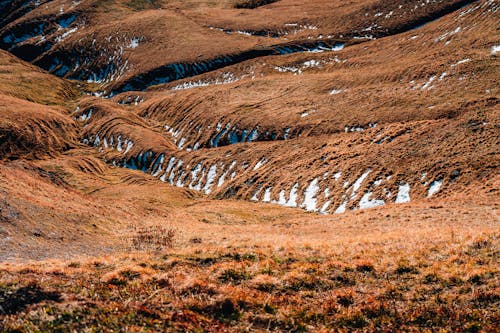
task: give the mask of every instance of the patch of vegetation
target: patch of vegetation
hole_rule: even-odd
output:
[[[251,277],[247,272],[234,270],[235,269],[228,269],[224,271],[223,271],[218,278],[218,280],[224,283],[232,282],[233,283],[239,283],[242,281],[249,280]]]
[[[171,248],[174,243],[174,239],[176,235],[176,231],[162,226],[152,226],[150,227],[138,228],[134,234],[131,239],[132,247],[136,250],[161,250],[167,248]]]
[[[59,293],[45,290],[38,285],[34,283],[16,289],[12,289],[8,287],[4,287],[0,288],[0,313],[9,314],[15,314],[25,309],[27,306],[45,301],[50,301],[57,302],[61,300],[61,297]]]
[[[408,274],[418,274],[419,272],[417,268],[411,265],[410,264],[409,262],[405,261],[401,261],[395,271],[395,273],[399,275]]]
[[[296,332],[341,330],[350,331],[460,331],[469,332],[496,331],[500,301],[496,279],[498,268],[493,260],[488,260],[497,249],[498,238],[490,237],[488,246],[482,246],[472,253],[466,243],[455,248],[435,247],[418,255],[419,270],[405,261],[377,261],[376,275],[372,263],[378,254],[369,255],[365,252],[366,260],[353,265],[356,259],[332,255],[318,255],[317,261],[297,250],[284,253],[262,250],[250,255],[244,250],[231,249],[230,253],[208,252],[199,257],[200,253],[137,254],[114,258],[112,263],[95,265],[96,261],[61,263],[61,267],[52,267],[47,271],[44,267],[29,264],[14,271],[0,270],[0,304],[3,310],[0,319],[6,331],[117,331],[124,327],[139,327],[145,331],[245,331],[249,327],[256,330],[292,331]],[[63,269],[65,274],[53,274]]]
[[[159,9],[163,3],[163,1],[161,0],[130,0],[125,4],[129,7],[133,9],[138,11],[142,10],[153,9]]]
[[[242,9],[252,9],[280,1],[278,0],[238,0],[234,5],[235,8]]]

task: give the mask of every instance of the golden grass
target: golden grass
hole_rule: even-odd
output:
[[[382,240],[375,245],[370,242],[369,231],[365,245],[353,244],[348,238],[339,239],[330,246],[281,246],[278,240],[274,246],[210,246],[203,243],[196,248],[177,248],[154,254],[140,253],[66,262],[55,261],[29,264],[3,264],[0,268],[1,306],[11,305],[1,319],[6,330],[19,329],[23,331],[70,329],[149,331],[163,330],[244,331],[405,331],[459,330],[469,332],[494,331],[498,316],[497,309],[500,298],[497,275],[498,232],[462,235],[460,231],[452,237],[444,230],[434,231],[435,237],[408,236],[400,229],[399,238],[402,245]],[[26,295],[15,300],[12,295]]]
[[[0,159],[41,158],[55,154],[66,150],[73,145],[76,138],[76,127],[72,120],[65,114],[65,110],[60,107],[51,107],[39,104],[28,102],[24,100],[0,94]]]
[[[77,96],[77,92],[74,86],[70,83],[47,73],[34,66],[24,62],[4,51],[0,49],[0,91],[5,94],[35,103],[47,105],[51,105],[74,106],[72,99]]]
[[[458,12],[429,24],[424,28],[357,45],[350,45],[338,53],[299,54],[253,60],[191,79],[212,80],[228,71],[246,78],[231,84],[174,92],[168,90],[179,81],[138,94],[147,99],[139,107],[113,104],[134,91],[104,102],[97,98],[77,98],[74,86],[0,52],[0,133],[15,133],[2,141],[0,136],[0,331],[496,331],[499,321],[498,245],[499,246],[497,56],[490,51],[498,27],[493,15],[481,10],[461,18]],[[106,52],[116,46],[106,41],[109,34],[146,35],[137,48],[124,53],[134,69],[125,75],[135,75],[169,62],[198,61],[284,40],[227,33],[208,29],[210,25],[235,29],[262,29],[278,33],[285,23],[297,22],[319,27],[289,35],[289,40],[319,38],[318,34],[350,33],[382,19],[373,18],[378,11],[388,12],[398,2],[351,1],[349,5],[328,0],[283,0],[253,9],[234,8],[237,1],[86,1],[78,9],[85,14],[86,24],[59,46],[84,52],[95,37],[97,47],[110,46],[93,65],[110,60]],[[401,179],[412,182],[412,203],[349,211],[346,214],[318,215],[276,205],[246,202],[258,187],[273,186],[272,197],[300,181],[300,203],[304,187],[316,176],[323,188],[331,186],[329,199],[324,194],[317,195],[319,208],[327,199],[340,204],[345,180],[352,184],[368,168],[373,172],[359,190],[382,196],[382,189],[370,185],[383,176],[386,190],[395,193]],[[121,169],[110,165],[148,150],[184,159],[187,175],[192,167],[203,161],[204,166],[247,162],[250,169],[265,156],[267,161],[256,173],[240,174],[207,197],[184,188],[172,187],[143,172]],[[275,133],[291,127],[291,140],[271,141],[269,136],[256,142],[187,152],[177,148],[165,125],[182,130],[189,146],[197,141],[208,144],[219,122],[236,124],[246,130],[258,126],[261,133]],[[102,138],[125,136],[136,144],[126,155],[101,147],[85,147],[80,143],[98,135]],[[50,2],[12,24],[37,18],[50,18],[59,11],[60,3]],[[429,200],[421,172],[426,171],[428,179],[444,179],[441,192]],[[385,20],[387,29],[395,29],[431,9],[418,9],[418,12]],[[278,72],[274,67],[301,66],[312,59],[323,65],[305,70],[302,75]],[[443,81],[436,78],[432,90],[410,89],[446,71]],[[343,132],[346,126],[365,126],[376,121],[379,126],[359,133]],[[344,172],[336,188],[325,173]],[[448,38],[448,44],[438,38],[460,26],[462,30]],[[73,121],[92,109],[90,121]],[[392,142],[375,144],[381,137],[390,137]],[[82,85],[97,91],[98,85]],[[78,103],[81,110],[70,113]],[[343,92],[330,95],[333,88]]]

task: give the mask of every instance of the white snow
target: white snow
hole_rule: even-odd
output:
[[[470,58],[466,58],[466,59],[461,60],[454,64],[450,65],[451,68],[452,66],[452,68],[462,64],[470,62],[471,60]]]
[[[403,183],[399,184],[399,187],[395,203],[403,203],[410,202],[410,185],[407,183]]]
[[[338,44],[332,47],[327,47],[319,46],[308,51],[308,52],[313,53],[319,53],[327,51],[340,51],[344,49],[344,44]]]
[[[250,32],[238,30],[238,31],[235,32],[242,35],[251,36],[253,35],[250,33]]]
[[[437,38],[435,40],[436,43],[444,40],[458,33],[462,30],[461,27],[457,27],[454,31],[447,32],[443,34]]]
[[[350,127],[346,126],[344,129],[344,130],[346,133],[351,132],[361,132],[365,130],[361,127],[357,126]]]
[[[287,203],[285,195],[285,190],[281,190],[279,194],[279,197],[278,204],[285,206]]]
[[[234,83],[247,76],[246,74],[239,78],[232,73],[228,72],[221,75],[214,80],[204,81],[200,80],[193,82],[191,81],[182,83],[172,88],[171,90],[183,90],[195,88],[200,87],[204,87],[212,85],[220,85]]]
[[[337,181],[338,181],[342,175],[342,172],[336,172],[333,176],[336,182]]]
[[[316,60],[310,60],[305,62],[304,61],[303,67],[306,68],[315,67],[319,67],[321,64],[322,63]]]
[[[491,53],[492,55],[496,55],[499,51],[500,53],[500,44],[498,45],[494,45],[491,49]]]
[[[204,187],[204,191],[207,195],[208,194],[211,192],[211,188],[214,183],[215,179],[217,175],[217,167],[215,164],[210,167],[210,168],[207,175],[207,179],[206,183]]]
[[[335,210],[335,214],[345,213],[343,212],[345,212],[347,207],[348,201],[346,198],[345,201]]]
[[[436,180],[431,183],[429,187],[428,193],[428,197],[430,197],[432,196],[439,191],[442,185],[443,181],[440,179],[441,180]]]
[[[121,136],[120,134],[117,138],[117,145],[116,149],[120,152],[124,151],[123,150],[122,145],[122,141]]]
[[[329,206],[331,203],[331,201],[327,201],[327,203],[326,201],[320,210],[321,215],[322,214],[326,214],[327,212],[327,210]]]
[[[87,113],[83,113],[80,117],[81,122],[82,121],[86,121],[90,119],[92,115],[92,111],[94,110],[90,109]]]
[[[184,149],[183,148],[187,140],[183,137],[182,137],[178,144],[178,148],[180,149]]]
[[[272,187],[269,187],[265,189],[265,191],[264,196],[262,201],[265,202],[270,202],[271,200],[271,195]]]
[[[165,171],[166,174],[169,173],[174,165],[176,159],[174,158],[176,157],[171,157],[171,159],[170,159],[167,167]]]
[[[266,160],[264,159],[260,159],[262,160],[258,161],[256,165],[254,166],[253,171],[256,171],[257,170],[266,163]]]
[[[127,146],[124,153],[128,153],[132,148],[134,144],[134,142],[127,139],[125,142],[127,145]]]
[[[360,210],[361,209],[365,209],[374,208],[379,206],[383,206],[385,204],[385,200],[370,199],[372,192],[366,192],[368,193],[364,194],[359,203]]]
[[[301,203],[301,207],[305,208],[308,211],[317,211],[316,204],[317,206],[317,201],[316,197],[317,193],[319,190],[318,182],[318,178],[315,178],[309,185],[306,189],[304,193],[304,200],[302,204]]]
[[[163,164],[165,159],[163,154],[162,154],[158,163],[157,164],[157,170],[153,172],[152,176],[155,177],[157,177],[162,171]]]
[[[201,191],[202,186],[202,182],[204,178],[205,174],[205,169],[203,168],[197,185],[193,187],[194,190]]]
[[[182,182],[183,178],[183,177],[185,173],[186,172],[182,171],[177,181],[176,186],[179,187],[183,187],[184,185],[183,180]]]
[[[128,48],[133,49],[137,48],[138,47],[140,42],[143,39],[135,37],[137,38],[132,38],[129,45],[128,44]]]
[[[259,201],[258,196],[258,195],[260,191],[259,189],[252,197],[250,200],[253,201]]]
[[[169,183],[173,185],[173,182],[175,178],[176,170],[180,170],[183,164],[183,162],[182,160],[178,160],[177,166],[175,168],[174,167],[170,173],[168,181],[169,181]]]
[[[329,94],[332,95],[340,94],[343,90],[336,89],[332,89],[334,90],[331,90]]]
[[[227,169],[221,176],[218,181],[217,187],[222,187],[225,182],[225,179],[228,173],[229,173],[229,169]]]
[[[294,73],[294,75],[299,74],[299,75],[303,73],[302,72],[301,69],[295,67],[289,66],[274,66],[274,70],[275,69],[279,72],[285,73],[288,72]]]
[[[201,163],[198,163],[194,169],[192,169],[191,174],[191,179],[192,179],[190,184],[189,185],[190,190],[195,188],[194,184],[197,179],[198,174],[201,170],[202,166]]]
[[[287,203],[286,204],[287,207],[297,207],[297,193],[299,185],[298,183],[295,183],[291,190],[290,191],[289,199]]]
[[[436,78],[435,74],[434,76],[431,76],[427,82],[422,86],[421,90],[425,90],[433,88],[432,87],[431,85],[432,83]]]
[[[247,136],[247,141],[250,142],[254,141],[254,140],[258,139],[259,135],[258,131],[257,129],[253,129],[250,133],[248,137]]]
[[[371,170],[368,170],[360,176],[352,186],[351,198],[353,199],[354,198],[357,196],[357,192],[361,186],[361,185],[371,172]]]
[[[285,129],[284,134],[284,138],[286,141],[289,137],[289,133],[291,129],[290,128],[286,128],[288,129]]]

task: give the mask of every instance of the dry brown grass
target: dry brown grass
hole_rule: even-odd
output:
[[[138,254],[121,255],[81,261],[36,263],[25,265],[3,264],[0,270],[1,306],[14,304],[13,296],[29,288],[36,291],[36,296],[15,299],[16,307],[1,317],[5,329],[37,330],[77,329],[114,330],[120,328],[132,331],[156,330],[253,331],[380,331],[423,331],[440,329],[468,331],[494,331],[498,318],[496,311],[500,297],[498,290],[498,233],[493,232],[462,238],[425,238],[404,236],[406,241],[419,240],[413,244],[393,247],[394,243],[381,241],[376,245],[355,245],[347,238],[337,241],[334,248],[313,245],[305,246],[266,246],[240,247],[200,245],[196,248],[177,248],[158,255]]]
[[[140,228],[136,228],[131,237],[132,248],[135,250],[161,250],[173,247],[175,239],[176,233],[175,229],[169,229],[163,226],[158,225],[152,226]]]
[[[54,107],[50,107],[25,101],[20,99],[0,94],[0,159],[41,158],[59,153],[70,148],[73,145],[76,138],[76,127],[72,120],[66,115],[63,109]]]
[[[330,331],[440,331],[493,332],[498,328],[500,299],[498,278],[499,210],[498,195],[498,56],[491,51],[498,28],[493,2],[481,1],[475,11],[463,15],[458,11],[416,30],[394,35],[405,26],[459,2],[445,1],[403,13],[391,10],[409,1],[316,1],[283,0],[259,7],[262,1],[248,1],[253,9],[237,8],[235,0],[149,1],[82,1],[78,8],[65,4],[65,14],[78,13],[78,30],[33,62],[37,63],[77,55],[93,59],[74,68],[98,70],[110,62],[110,54],[127,44],[121,57],[132,66],[107,86],[119,85],[128,78],[172,62],[195,62],[278,43],[320,39],[319,34],[349,37],[365,33],[366,25],[378,24],[371,31],[379,40],[348,42],[342,51],[264,57],[141,92],[129,92],[108,100],[77,95],[86,89],[101,90],[99,84],[72,85],[2,52],[0,56],[0,331]],[[297,204],[303,203],[305,187],[318,177],[317,208],[332,199],[330,212],[352,193],[346,214],[320,215],[271,204],[244,201],[269,186],[272,201],[299,182]],[[0,29],[0,35],[40,21],[47,22],[47,41],[53,41],[65,29],[56,29],[62,1],[51,1]],[[194,168],[201,163],[206,173],[212,164],[218,166],[218,176],[234,161],[238,161],[235,177],[205,196],[187,188]],[[228,122],[242,130],[258,128],[260,135],[251,143],[231,144],[225,136],[217,149],[209,143]],[[183,175],[184,188],[175,188],[150,175],[161,156],[176,157],[174,184]],[[177,91],[169,90],[182,82],[219,79],[226,72],[245,77],[234,83]],[[361,196],[370,191],[375,198],[385,198],[387,206],[358,211]],[[209,26],[284,34],[278,39],[223,32]],[[411,183],[411,202],[401,205],[392,204],[402,180]],[[153,157],[132,166],[145,172],[117,167],[150,151]],[[367,170],[372,170],[356,195],[346,189]],[[430,180],[442,179],[442,191],[427,199]],[[132,149],[115,149],[117,137],[134,141]],[[321,65],[305,67],[296,75],[275,68],[304,67],[305,63]],[[202,143],[201,150],[189,151],[176,146],[183,137],[187,148]],[[296,33],[284,23],[295,23],[309,27]],[[133,37],[143,37],[136,48],[127,46]],[[25,48],[42,42],[37,38],[28,39]],[[332,180],[337,171],[343,171],[339,181]],[[350,127],[364,127],[363,131],[349,131]],[[101,144],[92,148],[98,134]],[[254,168],[259,161],[266,161],[258,170]]]
[[[74,86],[70,83],[47,73],[34,66],[28,64],[24,62],[4,51],[0,49],[0,91],[4,94],[35,103],[46,105],[65,105],[63,106],[73,105],[72,100],[77,96],[77,92]]]

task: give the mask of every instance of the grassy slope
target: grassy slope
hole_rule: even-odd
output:
[[[171,120],[161,113],[157,119],[141,114],[145,108],[120,108],[108,102],[100,104],[112,121],[95,112],[92,127],[72,120],[76,92],[70,84],[46,74],[4,53],[0,54],[0,97],[7,115],[19,114],[19,125],[28,113],[44,119],[54,113],[72,128],[65,137],[72,145],[59,147],[48,157],[0,161],[0,260],[0,331],[105,330],[153,331],[157,330],[258,331],[349,331],[353,330],[386,331],[495,331],[499,320],[498,245],[498,176],[491,175],[497,166],[493,131],[499,119],[495,103],[485,103],[485,89],[490,89],[498,68],[495,57],[489,53],[493,40],[481,39],[469,31],[462,40],[476,47],[475,52],[455,48],[453,57],[437,48],[430,58],[442,62],[437,68],[416,60],[417,46],[405,42],[409,35],[393,41],[406,57],[389,70],[379,62],[395,54],[387,51],[391,41],[382,40],[344,51],[353,63],[351,68],[328,67],[324,72],[314,70],[293,81],[285,75],[262,70],[264,78],[219,88],[207,87],[200,96],[220,96],[230,88],[236,101],[227,98],[228,105],[267,100],[270,85],[273,92],[294,81],[305,87],[294,96],[296,104],[276,115],[281,105],[260,103],[262,115],[297,123],[311,119],[298,119],[306,90],[315,90],[317,102],[341,81],[348,90],[344,105],[362,103],[366,96],[375,94],[388,100],[400,94],[390,93],[400,80],[423,82],[467,56],[473,60],[458,68],[451,81],[435,86],[435,94],[417,92],[416,101],[426,106],[440,102],[438,110],[419,115],[430,121],[407,122],[406,126],[416,133],[403,139],[412,147],[412,138],[427,138],[420,148],[447,152],[466,147],[470,155],[453,157],[458,164],[471,159],[483,164],[484,170],[465,172],[460,184],[441,197],[332,216],[324,216],[272,205],[232,200],[213,200],[191,191],[171,187],[143,173],[116,168],[101,161],[114,153],[82,146],[78,142],[84,132],[104,128],[134,132],[144,131],[144,142],[139,142],[131,153],[137,153],[155,139],[172,151],[172,138],[162,130],[162,121]],[[318,139],[328,141],[331,155],[343,150],[365,152],[363,134],[339,134],[337,138],[309,132],[291,146],[271,142],[200,151],[198,157],[210,160],[225,158],[228,152],[258,158],[271,150],[282,157],[282,175],[274,169],[273,176],[261,176],[267,181],[297,172],[288,155],[279,152],[296,147],[295,163],[318,146]],[[310,60],[313,55],[300,55],[267,60],[273,64],[283,66]],[[426,27],[428,36],[419,42],[432,42],[437,35],[456,28],[452,23],[443,28]],[[383,104],[378,111],[390,122],[401,121],[401,113],[393,114]],[[465,130],[467,124],[478,119],[487,121],[483,129]],[[466,86],[468,91],[455,94],[454,105],[446,106],[450,92],[459,91]],[[466,83],[459,83],[459,77],[474,72],[480,74]],[[148,93],[159,101],[170,93]],[[457,143],[447,148],[439,144],[445,139]],[[333,126],[323,121],[320,115],[313,115],[323,127]],[[463,114],[446,117],[457,106]],[[419,170],[419,161],[412,163],[410,171]],[[490,20],[485,20],[488,31],[495,28]],[[316,161],[305,157],[304,168]],[[360,113],[349,116],[364,119],[372,121]],[[342,129],[346,118],[333,125]],[[34,135],[45,143],[46,134]],[[322,60],[325,55],[314,55],[315,60]],[[416,102],[404,100],[409,108]],[[389,131],[401,125],[390,124]],[[377,78],[385,82],[381,88]]]

